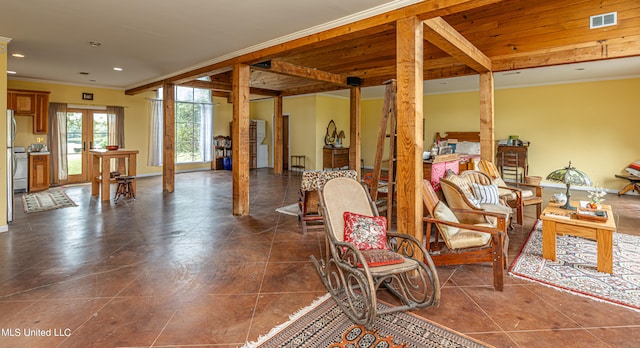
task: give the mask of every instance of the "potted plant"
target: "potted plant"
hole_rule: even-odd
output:
[[[594,209],[601,209],[601,203],[606,199],[602,198],[606,195],[606,191],[602,188],[597,186],[597,184],[596,183],[589,191],[587,195],[589,199],[589,203],[588,204],[589,208]]]

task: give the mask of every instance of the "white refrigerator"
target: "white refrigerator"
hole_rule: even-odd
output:
[[[6,181],[7,193],[7,222],[13,221],[13,199],[14,195],[13,180],[13,176],[15,171],[14,156],[13,150],[16,131],[16,125],[13,110],[7,110],[6,123],[7,134],[6,159],[7,177]]]

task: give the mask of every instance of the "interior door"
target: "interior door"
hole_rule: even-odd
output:
[[[282,149],[283,153],[282,156],[283,160],[282,169],[284,171],[289,169],[289,116],[287,115],[283,115],[283,144]]]
[[[90,149],[104,149],[108,142],[108,123],[106,111],[87,110],[79,109],[69,109],[67,112],[67,161],[68,183],[74,183],[85,182],[89,181],[90,169]]]

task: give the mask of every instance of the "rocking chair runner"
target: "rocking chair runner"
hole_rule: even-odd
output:
[[[429,307],[439,304],[440,294],[440,285],[435,267],[425,249],[417,239],[412,236],[390,232],[386,233],[386,244],[391,252],[400,254],[401,263],[370,267],[362,253],[353,243],[344,242],[344,213],[349,212],[369,216],[379,216],[378,212],[365,187],[355,180],[345,177],[332,179],[326,183],[319,193],[321,207],[325,218],[325,227],[327,248],[325,260],[321,260],[311,257],[327,290],[345,313],[353,322],[371,328],[377,315]],[[385,288],[402,303],[381,311],[377,307],[377,292],[381,286]]]
[[[422,193],[423,200],[428,216],[423,219],[426,223],[426,249],[436,265],[452,265],[478,263],[493,263],[493,283],[495,290],[503,291],[504,270],[507,266],[507,253],[509,241],[507,231],[507,218],[505,214],[482,211],[471,211],[463,209],[449,209],[437,196],[429,181],[424,179]],[[432,239],[431,234],[433,224],[439,232]],[[493,225],[486,217],[493,217],[497,222]],[[477,218],[481,218],[484,223],[477,223]]]

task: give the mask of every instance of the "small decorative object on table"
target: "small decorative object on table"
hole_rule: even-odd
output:
[[[118,150],[119,146],[120,145],[106,145],[105,148],[110,151]]]
[[[596,222],[606,222],[608,218],[608,215],[606,211],[602,210],[595,210],[578,208],[576,212],[577,218],[579,219]]]
[[[553,201],[557,203],[564,204],[567,202],[567,196],[562,192],[561,192],[553,195]]]
[[[588,207],[592,209],[601,209],[601,203],[606,199],[602,198],[606,195],[606,191],[602,188],[597,186],[597,184],[596,183],[589,191],[587,195],[588,195],[589,200]]]

